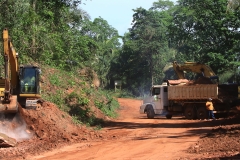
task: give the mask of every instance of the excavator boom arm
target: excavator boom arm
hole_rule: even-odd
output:
[[[173,67],[179,79],[185,79],[184,71],[189,72],[191,72],[201,74],[205,77],[211,78],[212,77],[216,77],[216,75],[211,68],[207,65],[199,63],[193,62],[185,62],[185,63],[181,65],[177,64],[177,63],[175,60],[173,63]]]
[[[3,39],[4,51],[5,69],[5,77],[7,81],[10,81],[11,79],[11,88],[16,88],[18,82],[18,78],[16,72],[17,74],[19,69],[18,62],[18,52],[17,54],[12,44],[9,36],[8,31],[9,30],[5,29],[3,31]],[[10,90],[10,86],[7,86],[6,90]]]

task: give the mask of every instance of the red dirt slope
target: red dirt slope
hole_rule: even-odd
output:
[[[79,126],[72,123],[71,117],[64,112],[60,111],[54,104],[48,102],[44,102],[42,108],[39,110],[30,110],[22,109],[22,116],[25,121],[27,126],[26,132],[33,137],[28,140],[24,140],[18,143],[16,147],[12,148],[0,148],[0,160],[11,159],[11,160],[18,159],[24,159],[27,155],[31,155],[40,154],[45,151],[68,144],[78,142],[86,141],[90,140],[94,138],[95,139],[99,137],[98,133],[85,127]]]

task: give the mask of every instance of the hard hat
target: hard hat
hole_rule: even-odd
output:
[[[210,101],[212,101],[212,98],[207,99]]]

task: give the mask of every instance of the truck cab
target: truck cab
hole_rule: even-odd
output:
[[[150,96],[145,98],[144,97],[143,103],[140,107],[140,113],[143,114],[147,114],[147,117],[151,119],[154,118],[155,115],[164,115],[168,118],[171,118],[171,115],[167,112],[166,108],[168,107],[168,88],[167,83],[163,83],[162,85],[153,85],[151,88],[150,92]]]

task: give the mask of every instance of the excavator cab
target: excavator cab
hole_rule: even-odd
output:
[[[20,66],[19,73],[19,82],[20,82],[19,86],[20,92],[19,91],[18,101],[21,105],[22,107],[31,109],[35,109],[39,107],[39,101],[41,96],[40,93],[40,77],[41,71],[39,67],[30,65],[26,65],[24,66]]]
[[[20,84],[20,94],[40,94],[40,89],[39,82],[40,72],[41,72],[39,68],[35,66],[20,66],[19,74]]]

